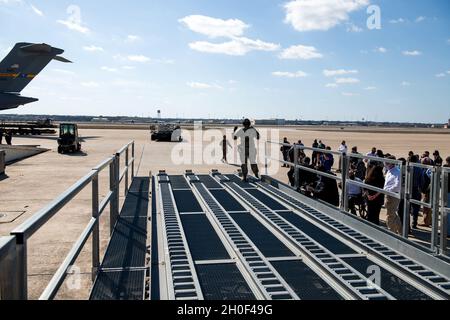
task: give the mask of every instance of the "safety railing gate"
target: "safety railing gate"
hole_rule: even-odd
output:
[[[266,141],[265,146],[265,162],[266,176],[268,173],[269,161],[273,161],[290,166],[295,168],[295,188],[299,188],[299,183],[298,179],[300,171],[310,172],[319,176],[330,178],[341,184],[342,188],[339,210],[348,215],[349,207],[349,186],[352,185],[362,189],[374,191],[384,195],[389,196],[404,202],[403,227],[402,237],[409,239],[410,215],[411,205],[417,205],[429,208],[432,212],[432,223],[430,243],[430,248],[433,253],[444,255],[448,253],[447,242],[449,231],[448,215],[450,211],[449,206],[448,185],[450,168],[443,168],[423,165],[409,162],[405,164],[401,161],[361,155],[356,153],[346,154],[330,150],[306,147],[302,145],[293,145],[270,141]],[[395,165],[400,171],[400,192],[392,192],[364,183],[349,178],[350,164],[353,158],[361,161],[374,162]],[[298,162],[299,156],[301,152],[309,151],[319,154],[327,154],[335,156],[339,161],[339,174],[333,174],[317,170],[303,165]],[[414,168],[419,168],[422,170],[429,170],[430,176],[430,203],[412,199],[412,194],[413,176]],[[276,158],[268,152],[270,150],[269,145],[294,148],[294,163]]]
[[[94,281],[100,266],[100,218],[105,209],[110,205],[110,233],[112,233],[119,215],[120,199],[119,195],[121,182],[125,179],[125,195],[127,195],[129,186],[129,174],[131,170],[131,182],[134,178],[135,146],[134,140],[126,145],[114,155],[104,161],[48,205],[11,232],[11,236],[0,238],[0,300],[28,300],[28,279],[27,254],[28,240],[55,215],[59,212],[82,191],[91,185],[92,193],[91,201],[92,205],[92,218],[79,237],[43,292],[39,299],[44,300],[54,299],[67,276],[70,269],[84,248],[88,240],[92,235],[92,280]],[[109,166],[109,191],[105,198],[100,202],[99,195],[99,174]],[[124,169],[120,172],[120,164],[122,156],[125,156]]]

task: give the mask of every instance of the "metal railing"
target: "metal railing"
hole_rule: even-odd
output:
[[[350,185],[356,186],[364,190],[370,190],[399,200],[404,202],[403,231],[401,236],[408,239],[409,235],[410,217],[410,212],[411,204],[423,206],[432,210],[432,227],[430,243],[431,250],[437,254],[447,254],[448,222],[448,214],[450,211],[448,201],[448,182],[450,169],[423,165],[408,162],[406,165],[401,161],[363,155],[354,153],[348,154],[322,149],[312,148],[299,145],[293,145],[276,142],[266,141],[265,146],[265,159],[266,175],[268,172],[269,161],[273,161],[294,167],[295,171],[295,188],[300,187],[298,181],[299,175],[299,171],[306,171],[321,176],[329,178],[341,183],[342,187],[341,198],[339,209],[344,213],[348,214],[349,210],[348,187]],[[396,165],[400,171],[400,192],[392,192],[361,182],[350,179],[349,174],[350,163],[351,159],[357,159],[364,161]],[[299,151],[310,151],[321,154],[332,154],[340,159],[340,175],[331,174],[307,167],[298,163],[299,155]],[[431,170],[430,197],[430,203],[426,203],[422,201],[411,199],[413,176],[413,172],[415,167],[425,170]],[[268,145],[275,145],[285,147],[294,147],[294,155],[295,163],[274,158],[268,152]]]
[[[441,172],[441,210],[440,215],[441,219],[440,246],[440,252],[444,254],[448,254],[448,238],[450,230],[450,224],[448,216],[450,213],[450,191],[448,187],[449,183],[450,175],[450,168],[440,168]]]
[[[107,159],[95,168],[52,202],[11,232],[11,237],[0,238],[0,289],[1,299],[18,300],[28,300],[28,285],[27,250],[29,238],[34,234],[90,184],[92,189],[92,216],[88,224],[83,231],[41,295],[39,299],[44,300],[54,299],[67,275],[69,268],[73,265],[84,248],[88,240],[92,235],[92,280],[94,281],[100,266],[100,217],[109,204],[110,208],[110,231],[112,232],[119,216],[119,201],[120,183],[125,177],[125,196],[128,192],[128,175],[131,165],[131,179],[134,179],[135,145],[134,141],[129,143],[113,156]],[[105,198],[100,202],[99,195],[99,174],[109,166],[109,191]],[[125,152],[125,167],[120,174],[120,159]],[[132,158],[128,159],[131,147]]]

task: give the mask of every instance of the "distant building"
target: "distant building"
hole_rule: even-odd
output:
[[[286,120],[284,119],[269,119],[267,120],[258,120],[256,121],[256,125],[257,125],[282,126],[286,125]]]
[[[109,122],[111,121],[107,118],[103,117],[99,117],[97,118],[92,118],[91,122]]]

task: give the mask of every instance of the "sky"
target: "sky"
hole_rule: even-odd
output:
[[[163,117],[204,118],[276,118],[322,120],[428,122],[445,124],[450,117],[450,0],[213,0],[92,1],[82,0],[0,0],[0,57],[5,56],[16,42],[46,43],[65,50],[64,56],[75,63],[66,65],[55,60],[23,91],[22,95],[40,98],[39,102],[21,107],[13,111],[22,114],[39,114],[155,117],[159,108]]]

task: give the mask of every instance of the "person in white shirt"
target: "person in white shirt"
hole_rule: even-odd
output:
[[[247,182],[248,170],[248,162],[250,162],[252,170],[256,177],[259,178],[259,169],[257,163],[257,154],[256,141],[260,140],[260,135],[258,131],[251,125],[251,121],[249,119],[245,119],[243,123],[244,128],[237,130],[234,134],[234,140],[240,139],[241,143],[238,148],[240,156],[242,170],[243,180],[245,182]]]
[[[400,235],[402,234],[402,223],[398,214],[398,210],[400,202],[400,199],[387,195],[385,202],[385,206],[387,210],[387,219],[386,223],[389,230]],[[387,172],[386,174],[384,190],[390,192],[399,194],[401,191],[401,173],[399,169],[393,164],[386,164],[386,168]],[[390,160],[395,160],[395,157],[389,157]]]
[[[346,141],[343,141],[340,146],[338,150],[340,154],[346,155],[348,152],[348,148],[346,144]],[[341,167],[342,169],[342,157],[340,157],[339,160],[339,169],[335,172],[340,173],[342,172]]]

